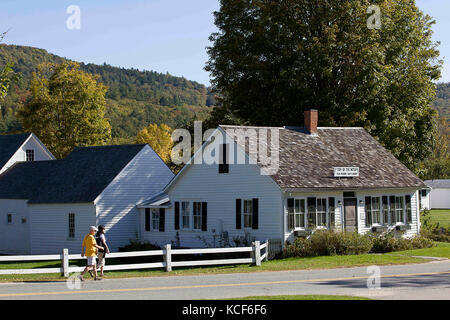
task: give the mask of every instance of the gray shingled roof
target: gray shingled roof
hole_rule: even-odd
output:
[[[28,138],[32,133],[24,133],[26,134],[4,135],[0,135],[0,169],[4,167],[6,164],[16,152],[23,144]]]
[[[441,189],[450,189],[450,179],[436,179],[434,180],[428,180],[424,181],[426,185],[434,189],[436,188]]]
[[[424,183],[362,128],[318,128],[317,135],[311,135],[303,128],[290,128],[286,127],[279,130],[280,145],[279,150],[279,169],[277,173],[271,176],[281,188],[294,190],[299,189],[377,189],[384,188],[425,187]],[[360,177],[346,178],[334,178],[334,167],[360,167]],[[276,128],[220,126],[224,129],[241,129],[252,128],[257,131],[261,129],[276,129]],[[248,152],[248,145],[241,146]]]
[[[76,148],[66,159],[34,162],[18,162],[0,176],[0,199],[28,199],[30,203],[88,203],[93,201],[137,154],[146,145],[124,145],[120,146],[111,146]]]

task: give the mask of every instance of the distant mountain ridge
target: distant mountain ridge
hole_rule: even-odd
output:
[[[205,85],[179,77],[152,71],[143,71],[114,67],[107,64],[100,65],[80,63],[81,69],[86,72],[100,75],[99,80],[110,88],[106,92],[107,104],[107,116],[111,121],[113,138],[119,141],[128,141],[141,129],[151,123],[165,123],[172,127],[179,127],[190,121],[195,117],[201,119],[207,117],[213,100],[212,96]],[[17,131],[22,128],[14,115],[18,107],[30,99],[30,81],[32,77],[32,72],[36,71],[39,64],[44,63],[60,63],[68,59],[49,53],[44,49],[22,46],[0,44],[0,68],[7,62],[13,62],[15,71],[22,74],[22,79],[11,87],[0,111],[0,133]]]

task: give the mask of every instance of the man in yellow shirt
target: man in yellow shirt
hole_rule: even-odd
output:
[[[79,277],[80,281],[84,281],[83,275],[92,268],[95,276],[94,280],[101,280],[101,278],[97,277],[96,263],[97,249],[103,249],[103,247],[97,245],[96,241],[94,237],[95,233],[99,230],[95,226],[91,226],[89,234],[85,236],[82,245],[82,250],[81,255],[82,257],[87,256],[87,265],[86,267]]]

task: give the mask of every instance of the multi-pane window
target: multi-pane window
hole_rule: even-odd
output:
[[[32,161],[30,162],[34,161],[34,150],[32,149],[27,149],[26,152],[26,161]]]
[[[75,237],[75,214],[73,213],[69,213],[68,216],[68,238],[70,239],[74,239]]]
[[[395,222],[404,222],[404,198],[402,197],[395,197],[395,216],[396,218]]]
[[[326,202],[326,198],[321,198],[317,199],[317,226],[326,226],[327,224],[326,218],[327,214],[327,210],[326,212],[327,207]]]
[[[288,230],[294,230],[295,228],[295,199],[291,198],[290,197],[287,201],[288,211]]]
[[[151,211],[151,229],[154,231],[159,231],[160,221],[160,214],[159,209],[155,208],[152,208]]]
[[[405,222],[405,212],[406,214],[407,224],[412,222],[411,195],[407,195],[405,196],[393,196],[371,197],[366,197],[366,225],[376,224],[380,224],[382,223],[386,225]]]
[[[253,207],[252,200],[244,200],[244,208],[243,212],[244,224],[244,228],[252,228],[252,223]]]
[[[307,217],[308,227],[311,228],[312,228],[317,225],[316,222],[316,198],[307,198]]]
[[[381,206],[380,197],[373,197],[367,196],[369,197],[365,197],[366,222],[366,225],[379,224],[381,223]]]
[[[396,220],[395,207],[395,196],[389,196],[389,200],[390,224],[395,224]]]
[[[412,223],[412,216],[411,201],[411,197],[410,195],[406,195],[405,198],[405,204],[406,214],[407,222],[408,224]]]
[[[193,229],[196,230],[201,230],[202,228],[202,202],[193,202]]]
[[[334,226],[335,222],[334,220],[335,208],[335,198],[331,196],[328,200],[328,207],[327,204],[327,198],[302,198],[298,199],[290,198],[287,199],[288,219],[288,230],[309,228],[311,229],[317,226],[326,227]]]
[[[305,226],[305,216],[306,212],[305,203],[305,199],[295,199],[295,227],[298,228],[304,228]]]
[[[372,223],[375,224],[380,224],[381,222],[381,214],[380,209],[381,211],[380,198],[378,197],[372,197],[371,205],[372,213]]]
[[[182,228],[185,229],[189,229],[190,227],[190,203],[188,202],[183,202],[181,203],[182,211]]]

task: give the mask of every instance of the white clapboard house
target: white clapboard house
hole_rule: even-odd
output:
[[[340,230],[377,233],[390,230],[401,236],[410,236],[418,233],[420,228],[418,198],[418,191],[426,185],[362,128],[317,128],[318,115],[316,110],[308,110],[305,114],[305,127],[283,127],[277,128],[220,126],[210,136],[203,146],[165,188],[161,193],[139,204],[141,215],[140,232],[141,240],[161,245],[168,243],[183,247],[225,246],[255,240],[277,240],[281,243],[293,240],[296,235],[302,235],[314,229],[334,228]],[[254,156],[256,144],[263,151],[265,143],[259,144],[263,135],[267,135],[266,147],[279,140],[278,148],[269,148],[273,155],[278,155],[277,171],[265,170],[269,166],[258,157]],[[216,157],[213,146],[219,151],[218,159],[225,159],[213,164],[210,160],[202,162],[202,158]],[[242,132],[251,138],[242,140]]]
[[[71,253],[81,253],[81,243],[91,225],[105,224],[109,247],[115,251],[119,247],[128,244],[130,239],[140,239],[136,204],[157,193],[173,178],[173,174],[149,145],[132,145],[77,148],[63,160],[55,160],[35,136],[31,135],[35,147],[34,159],[47,161],[33,161],[28,156],[29,145],[20,146],[18,150],[25,150],[27,158],[19,156],[8,162],[9,168],[0,175],[0,254],[55,254],[67,247]],[[14,140],[14,136],[0,136],[0,153],[3,157],[2,141],[10,139]],[[47,160],[40,154],[44,151],[48,154]]]

